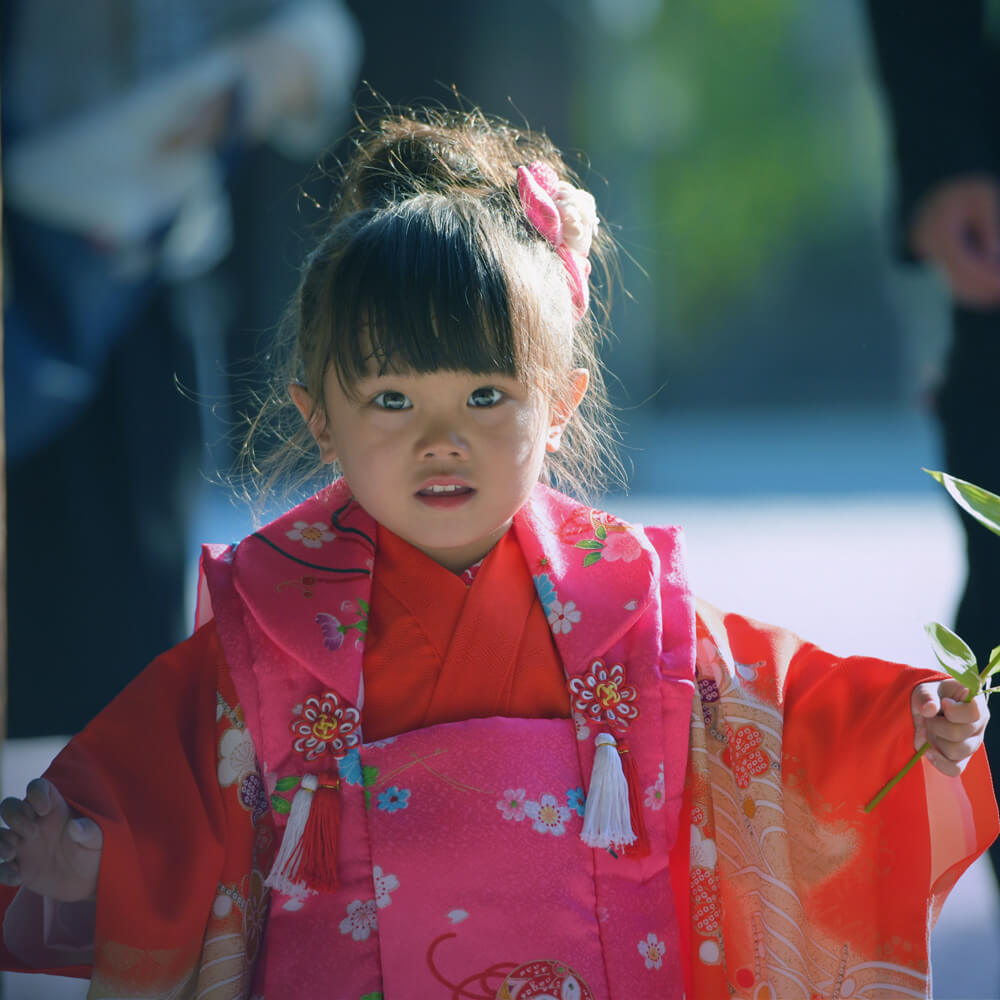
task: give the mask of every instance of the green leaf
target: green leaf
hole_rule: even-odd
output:
[[[980,675],[981,682],[985,684],[992,676],[1000,672],[1000,645],[992,649],[986,668]]]
[[[596,550],[597,549],[603,549],[604,545],[595,539],[585,539],[575,543],[575,547],[582,549]]]
[[[277,791],[286,791],[298,786],[300,782],[300,778],[297,776],[288,776],[278,780],[275,787]]]
[[[954,501],[971,516],[995,534],[1000,535],[1000,497],[976,485],[941,472],[925,469],[935,480],[942,484]]]
[[[598,539],[603,540],[607,539],[607,531],[606,527],[602,524],[597,524],[595,530],[595,534]]]
[[[583,561],[583,567],[587,567],[601,560],[602,556],[601,552],[595,552],[591,552],[586,555]]]
[[[378,777],[378,768],[370,765],[366,765],[362,767],[363,787],[367,788],[376,784]]]
[[[364,791],[365,803],[366,810],[370,811],[371,807],[372,794],[370,790],[366,788]]]
[[[359,598],[357,602],[359,607],[364,615],[368,615],[370,608],[368,602],[363,599]]]
[[[978,693],[980,685],[975,656],[964,640],[946,627],[936,622],[925,624],[925,630],[931,642],[938,660],[947,672],[966,687],[974,696]]]
[[[291,805],[286,799],[276,794],[272,794],[270,800],[272,809],[279,814],[286,815],[291,812]]]
[[[384,1000],[383,993],[381,992],[373,992],[363,995],[359,1000]]]
[[[367,621],[363,620],[355,624],[356,629],[363,634],[367,635],[368,627]]]

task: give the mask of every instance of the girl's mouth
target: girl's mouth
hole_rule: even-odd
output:
[[[437,508],[452,508],[460,506],[469,500],[476,492],[473,488],[458,484],[435,484],[426,486],[415,494],[420,501],[429,506]]]

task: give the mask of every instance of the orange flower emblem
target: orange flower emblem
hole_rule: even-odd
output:
[[[634,704],[638,696],[635,687],[627,683],[624,667],[619,663],[609,667],[601,659],[594,660],[585,676],[573,678],[568,682],[574,709],[596,723],[607,725],[623,732],[639,714],[639,708]]]
[[[291,722],[291,732],[297,737],[292,744],[295,751],[303,755],[307,761],[312,761],[327,752],[337,759],[344,757],[350,749],[360,744],[360,715],[355,707],[343,705],[335,692],[327,691],[320,695],[310,696],[304,704],[301,715]]]

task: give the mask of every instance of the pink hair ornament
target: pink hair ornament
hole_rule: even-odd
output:
[[[591,267],[588,257],[598,221],[595,201],[589,193],[559,179],[552,167],[540,160],[518,168],[518,189],[522,206],[530,223],[554,248],[564,263],[569,280],[575,320],[579,321],[586,313],[589,305],[589,278]]]

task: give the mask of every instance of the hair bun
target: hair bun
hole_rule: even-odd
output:
[[[505,122],[490,118],[478,111],[464,112],[424,110],[393,115],[381,121],[374,129],[362,128],[355,140],[355,153],[344,175],[338,215],[390,205],[410,196],[428,192],[450,194],[462,192],[485,198],[500,192],[516,197],[516,168],[525,162],[544,161],[560,179],[569,175],[556,149],[544,135],[513,128]]]

